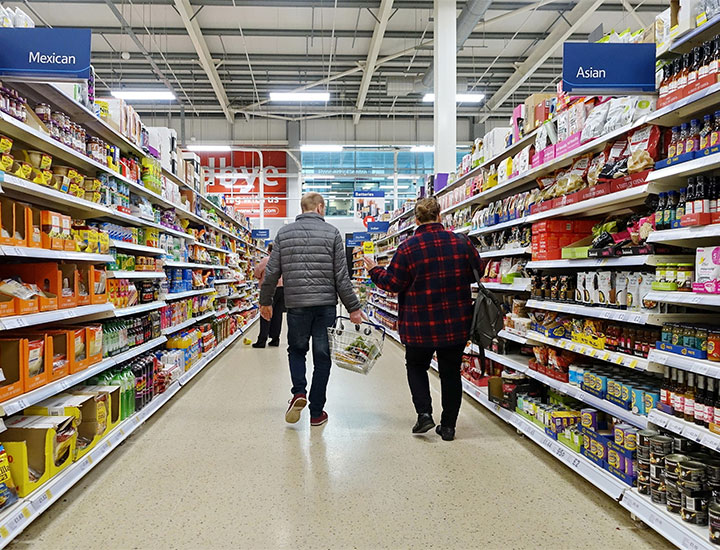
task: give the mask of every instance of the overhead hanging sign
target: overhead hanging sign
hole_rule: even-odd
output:
[[[381,198],[385,197],[385,192],[378,190],[355,190],[354,193],[354,198]]]
[[[270,235],[270,230],[268,229],[253,229],[251,233],[252,233],[252,238],[255,239],[269,239]]]
[[[368,222],[367,227],[369,233],[386,233],[389,228],[389,222],[385,221],[371,221],[373,222]]]
[[[347,238],[346,241],[346,246],[349,247],[353,247],[362,246],[365,240],[361,239]]]
[[[370,233],[368,232],[354,232],[353,235],[353,240],[359,240],[363,242],[365,241],[369,241],[370,239]]]
[[[578,92],[584,95],[626,95],[632,93],[651,93],[656,91],[655,73],[656,55],[655,44],[618,44],[566,42],[563,48],[563,92]]]
[[[90,79],[91,30],[80,28],[3,28],[0,33],[0,76],[28,79],[75,80]]]

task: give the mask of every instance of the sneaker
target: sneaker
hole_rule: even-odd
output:
[[[271,347],[279,347],[280,343],[279,340],[270,340],[269,344],[267,344]]]
[[[455,428],[445,427],[441,425],[437,425],[436,429],[436,433],[441,436],[444,441],[453,441],[455,436]]]
[[[324,411],[317,417],[312,417],[311,420],[311,426],[320,426],[328,422],[328,414]]]
[[[286,422],[291,423],[296,423],[300,420],[301,412],[307,404],[307,399],[306,394],[296,394],[289,402],[289,406],[285,416]]]
[[[434,421],[431,414],[427,413],[418,414],[418,418],[416,423],[412,429],[412,434],[422,434],[427,432],[432,429],[435,425]]]
[[[257,342],[252,344],[252,348],[265,348],[265,344],[263,343]]]

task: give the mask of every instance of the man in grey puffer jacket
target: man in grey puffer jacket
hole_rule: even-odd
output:
[[[275,239],[272,253],[267,265],[260,295],[260,312],[264,319],[271,319],[273,298],[278,279],[283,276],[288,330],[288,352],[293,396],[285,417],[288,423],[297,423],[307,402],[306,358],[311,336],[314,368],[310,397],[311,426],[320,426],[327,422],[329,415],[323,410],[326,400],[326,391],[331,365],[327,328],[334,325],[338,295],[349,313],[353,323],[362,322],[361,304],[354,291],[348,272],[343,240],[337,228],[324,221],[325,201],[319,193],[307,193],[301,200],[302,214],[297,217],[295,222],[280,229]]]

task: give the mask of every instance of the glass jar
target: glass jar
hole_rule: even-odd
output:
[[[659,263],[656,265],[655,276],[655,281],[659,283],[663,283],[666,282],[665,279],[666,264],[664,263]]]
[[[677,264],[676,276],[677,288],[678,291],[691,292],[694,279],[694,264],[690,263]]]
[[[708,360],[716,362],[720,362],[720,331],[716,330],[712,330],[708,332],[707,349],[707,356]]]
[[[677,265],[669,263],[665,265],[665,283],[677,283]]]
[[[39,103],[35,108],[35,112],[38,117],[43,123],[47,124],[51,119],[51,115],[52,111],[49,105],[44,103]]]
[[[684,326],[683,329],[682,343],[680,345],[687,348],[698,349],[696,335],[696,331],[694,327],[690,326]]]
[[[671,344],[673,345],[682,346],[683,338],[683,328],[679,325],[673,325],[672,330]]]
[[[705,352],[707,351],[708,337],[708,329],[704,327],[699,327],[696,331],[696,349]]]

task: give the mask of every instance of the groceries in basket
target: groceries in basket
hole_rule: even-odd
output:
[[[384,328],[368,323],[357,324],[351,323],[348,319],[339,317],[334,326],[328,328],[328,333],[331,355],[334,364],[339,367],[356,372],[367,374],[381,354],[385,335]]]

